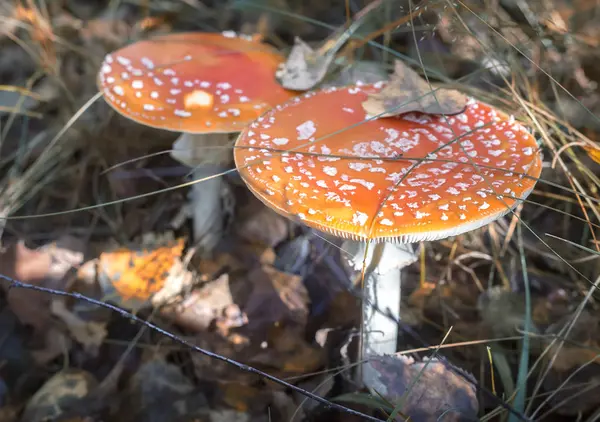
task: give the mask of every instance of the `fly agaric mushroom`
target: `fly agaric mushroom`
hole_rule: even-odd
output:
[[[221,33],[183,33],[164,35],[131,44],[106,56],[99,71],[98,84],[108,104],[122,115],[141,124],[160,129],[183,133],[175,142],[172,156],[190,167],[200,166],[193,173],[195,180],[215,174],[204,164],[223,165],[230,161],[230,153],[225,147],[228,143],[230,133],[238,132],[272,106],[285,101],[295,94],[280,87],[273,74],[284,58],[271,47],[252,37],[239,35],[229,31]],[[210,250],[218,240],[222,220],[220,200],[222,178],[214,177],[201,184],[194,184],[191,192],[194,217],[194,237],[205,250]],[[202,150],[203,146],[218,147]]]
[[[296,218],[308,226],[353,241],[374,241],[378,260],[371,261],[371,274],[366,281],[363,310],[363,356],[396,352],[397,326],[394,320],[372,311],[372,303],[395,318],[399,318],[401,260],[407,263],[406,254],[398,256],[393,243],[406,244],[449,237],[482,227],[508,213],[528,196],[541,172],[542,164],[535,140],[525,127],[488,105],[470,98],[463,113],[451,116],[428,115],[414,112],[391,118],[369,119],[362,106],[368,94],[380,92],[384,83],[325,89],[298,97],[265,113],[242,132],[236,142],[234,156],[239,173],[251,191],[268,206],[288,218]],[[354,257],[354,262],[363,262],[362,253]]]

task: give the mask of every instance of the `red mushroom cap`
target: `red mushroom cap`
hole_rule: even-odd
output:
[[[237,132],[274,105],[286,101],[295,94],[282,88],[277,82],[274,75],[278,66],[284,59],[273,48],[250,37],[237,35],[231,32],[218,33],[180,33],[161,36],[131,44],[106,56],[99,72],[98,83],[106,101],[121,114],[141,124],[171,131],[194,133]]]
[[[379,84],[329,89],[307,94],[275,107],[247,127],[239,136],[234,153],[237,168],[249,188],[267,205],[285,216],[300,218],[306,225],[346,238],[410,243],[423,240],[433,240],[459,234],[484,226],[508,212],[531,192],[541,172],[542,162],[535,140],[525,127],[488,105],[470,98],[464,113],[446,117],[414,113],[362,122],[367,117],[362,107],[368,93],[379,92],[383,83]]]

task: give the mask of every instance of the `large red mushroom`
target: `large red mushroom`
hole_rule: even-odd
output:
[[[454,236],[486,225],[508,213],[528,196],[534,187],[542,169],[542,162],[535,139],[523,125],[489,105],[470,98],[464,111],[453,116],[431,115],[413,112],[390,118],[373,118],[366,115],[362,105],[369,94],[380,92],[382,83],[326,89],[304,95],[272,109],[246,128],[237,139],[234,154],[237,169],[250,190],[268,206],[283,215],[301,222],[310,227],[344,238],[362,242],[378,242],[380,261],[367,282],[364,305],[365,331],[363,354],[396,352],[397,326],[393,320],[372,310],[372,303],[395,318],[399,318],[401,262],[411,261],[392,243],[405,244]],[[362,263],[362,255],[354,259]]]
[[[141,124],[160,129],[182,133],[175,143],[173,157],[192,167],[200,166],[193,172],[195,180],[214,175],[214,167],[225,165],[230,161],[229,134],[240,130],[274,105],[285,101],[295,94],[280,87],[274,76],[277,66],[285,60],[275,49],[253,37],[224,32],[220,33],[179,33],[159,36],[131,44],[106,56],[99,72],[98,83],[107,103],[120,114]],[[219,238],[222,218],[220,208],[222,178],[213,178],[202,183],[195,184],[191,192],[194,205],[194,237],[206,249],[211,249]],[[212,164],[212,168],[204,164]],[[208,149],[202,147],[217,147]]]

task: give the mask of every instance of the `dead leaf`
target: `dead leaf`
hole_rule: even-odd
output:
[[[273,323],[289,321],[304,326],[307,320],[309,296],[300,276],[282,272],[269,265],[264,265],[256,268],[249,273],[247,278],[252,284],[253,289],[243,309],[249,320],[249,329],[253,331],[260,331],[265,325],[269,328]]]
[[[53,243],[38,249],[28,249],[23,242],[7,246],[0,254],[0,273],[11,278],[27,283],[43,287],[61,290],[65,290],[65,276],[68,271],[82,262],[83,253],[63,247],[71,243],[73,248],[77,247],[70,237],[64,237]],[[3,289],[7,290],[7,299],[10,308],[22,323],[33,327],[36,341],[32,355],[37,364],[43,364],[70,349],[70,342],[53,323],[50,307],[52,296],[46,293],[27,289],[13,288],[9,290],[9,283],[3,280],[1,284]]]
[[[388,78],[387,72],[384,66],[381,62],[371,61],[356,61],[340,70],[340,71],[335,77],[323,84],[323,88],[331,87],[335,86],[340,87],[357,84],[357,83],[372,84],[382,81],[386,81]]]
[[[255,412],[259,412],[267,406],[270,396],[269,392],[259,386],[246,383],[234,382],[218,382],[218,391],[216,399],[216,403],[234,409],[235,411],[247,413]]]
[[[54,420],[66,410],[77,404],[79,404],[86,399],[92,390],[96,387],[97,383],[96,379],[89,373],[83,370],[71,369],[59,372],[47,381],[33,396],[26,405],[21,421],[24,422],[36,422],[44,420]]]
[[[116,419],[133,422],[155,422],[175,420],[185,416],[191,418],[203,415],[208,403],[205,395],[196,388],[188,377],[184,375],[180,368],[173,364],[165,362],[161,357],[155,357],[142,365],[128,383],[127,393],[121,403],[121,408]]]
[[[519,335],[519,330],[522,330],[525,323],[525,298],[524,294],[505,290],[498,287],[490,289],[480,296],[478,306],[484,324],[491,328],[494,337],[507,337]],[[539,331],[532,321],[531,332]]]
[[[276,77],[283,87],[290,90],[305,91],[313,88],[322,81],[335,57],[335,51],[329,51],[325,54],[321,54],[320,49],[315,50],[308,44],[298,37],[295,37],[294,44],[286,62],[280,65],[276,73]]]
[[[52,314],[62,320],[65,324],[70,334],[76,341],[84,346],[86,352],[90,355],[97,356],[99,349],[107,335],[106,324],[102,322],[88,321],[83,320],[77,315],[66,308],[64,300],[55,298],[52,302],[51,307]]]
[[[565,372],[573,370],[591,361],[600,362],[600,358],[597,357],[600,346],[600,320],[597,316],[584,309],[570,331],[566,342],[563,343],[552,335],[565,335],[561,331],[566,326],[572,322],[573,314],[567,315],[554,324],[550,325],[546,330],[546,334],[551,335],[544,339],[545,347],[541,349],[543,350],[547,347],[551,348],[543,354],[546,359],[553,359],[552,370],[559,372]]]
[[[99,258],[86,262],[78,271],[78,278],[91,284],[97,281],[102,288],[106,299],[111,300],[126,308],[137,309],[149,304],[152,297],[164,288],[169,277],[180,258],[183,251],[185,240],[181,238],[167,243],[162,246],[142,246],[135,249],[121,248],[108,252],[103,252]]]
[[[595,162],[600,164],[600,147],[587,145],[583,147],[586,152],[591,159]]]
[[[264,368],[271,368],[278,370],[274,374],[272,369],[268,371],[278,377],[286,377],[308,373],[316,371],[324,365],[325,359],[325,354],[323,349],[311,346],[304,340],[302,331],[300,327],[292,325],[276,324],[269,329],[267,340],[262,345],[264,351],[262,351],[250,359],[250,365],[262,366]]]
[[[591,364],[581,371],[577,366],[566,372],[559,372],[552,370],[548,372],[543,381],[543,391],[547,394],[551,395],[549,403],[543,410],[554,409],[553,413],[565,416],[574,416],[584,414],[596,409],[598,405],[598,396],[600,393],[600,365],[596,364]]]
[[[379,93],[370,94],[367,100],[363,102],[363,108],[370,116],[391,117],[410,112],[420,112],[430,114],[437,114],[454,115],[464,111],[468,100],[466,96],[458,91],[444,88],[437,89],[434,95],[428,83],[402,61],[396,60],[394,70],[389,81]]]
[[[194,344],[200,347],[229,358],[242,362],[247,362],[253,352],[252,347],[253,345],[248,338],[240,335],[233,335],[226,338],[218,333],[207,331],[195,337]],[[241,383],[249,383],[255,380],[255,376],[233,367],[227,363],[199,353],[192,353],[191,357],[194,367],[194,372],[198,378],[207,381],[233,381]]]
[[[273,248],[288,237],[289,221],[261,203],[257,201],[252,201],[250,205],[244,209],[244,213],[239,220],[237,231],[240,237],[251,243],[259,243],[268,247]]]
[[[243,326],[248,320],[246,316],[234,302],[230,290],[228,274],[223,274],[217,279],[206,284],[200,288],[195,289],[181,300],[165,307],[161,311],[162,315],[187,328],[197,332],[207,330],[214,323],[222,335],[226,336],[231,328]]]
[[[367,387],[382,395],[387,401],[396,404],[403,400],[404,404],[401,409],[402,413],[411,417],[411,420],[427,422],[446,421],[457,421],[472,419],[476,419],[479,407],[475,383],[475,379],[469,374],[456,367],[451,370],[438,360],[434,358],[416,362],[411,358],[400,355],[376,357],[369,364],[371,369],[364,372],[369,375],[366,380]],[[468,382],[453,371],[462,371],[464,375],[472,379],[473,383]]]
[[[52,260],[49,254],[43,251],[30,249],[22,242],[6,247],[0,256],[0,272],[6,276],[27,283],[51,288],[52,281],[47,279]],[[45,328],[50,317],[49,306],[50,298],[47,294],[31,290],[19,289],[8,289],[8,283],[3,281],[2,287],[7,290],[8,302],[11,309],[23,324],[30,325],[37,329]]]

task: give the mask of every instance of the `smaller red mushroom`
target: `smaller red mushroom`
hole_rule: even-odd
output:
[[[284,58],[271,47],[251,37],[224,32],[220,33],[179,33],[160,36],[129,45],[106,56],[99,72],[98,83],[107,103],[123,116],[147,126],[182,133],[175,143],[173,157],[192,167],[201,166],[193,172],[196,180],[213,175],[214,171],[200,165],[204,163],[222,165],[230,162],[230,153],[227,147],[230,133],[237,132],[274,105],[286,101],[295,94],[280,87],[273,74]],[[195,185],[191,192],[194,199],[194,236],[203,248],[210,250],[219,239],[222,215],[220,210],[221,178],[212,178],[204,183]],[[218,147],[206,151],[203,146]]]
[[[509,212],[526,198],[533,189],[541,171],[542,163],[535,139],[524,126],[487,104],[471,99],[462,113],[450,116],[409,113],[396,117],[373,119],[366,115],[362,105],[368,95],[379,92],[385,83],[326,89],[298,97],[267,112],[243,131],[237,140],[234,156],[239,173],[251,191],[269,207],[289,218],[297,219],[310,227],[348,239],[359,241],[388,242],[381,260],[367,283],[365,294],[365,354],[395,353],[396,349],[397,324],[386,317],[372,311],[371,303],[399,318],[400,268],[389,272],[404,255],[394,259],[396,251],[389,243],[397,242],[405,244],[454,236],[487,225]],[[362,262],[362,256],[355,256],[356,262]]]

